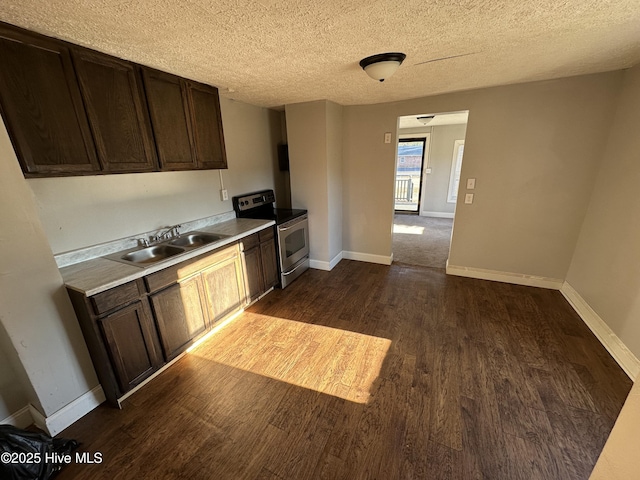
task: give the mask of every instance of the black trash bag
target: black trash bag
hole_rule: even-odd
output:
[[[0,425],[0,480],[48,480],[53,478],[62,468],[65,464],[54,460],[63,455],[71,454],[79,445],[75,440],[59,439],[54,439],[46,434],[27,431],[8,425]],[[59,454],[56,458],[54,454]]]

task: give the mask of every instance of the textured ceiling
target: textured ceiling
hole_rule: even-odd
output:
[[[401,0],[220,0],[1,0],[0,20],[220,87],[221,95],[262,106],[275,106],[311,100],[327,99],[344,105],[386,102],[468,89],[620,69],[640,63],[640,0]],[[358,67],[359,59],[389,50],[407,53],[407,59],[394,76],[383,83],[374,82]],[[454,56],[458,57],[435,62],[429,60]]]

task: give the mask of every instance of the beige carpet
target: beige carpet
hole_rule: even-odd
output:
[[[445,268],[449,253],[450,241],[453,219],[441,218],[423,217],[416,215],[409,215],[395,214],[394,219],[393,250],[394,262],[440,268]]]

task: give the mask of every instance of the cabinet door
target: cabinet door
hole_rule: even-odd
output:
[[[203,297],[200,276],[193,276],[152,295],[151,300],[166,360],[170,360],[185,350],[200,336],[205,333],[209,325],[208,316],[201,299]]]
[[[202,272],[202,276],[209,308],[209,314],[213,323],[223,319],[228,316],[239,311],[244,305],[246,300],[244,288],[244,282],[241,259],[238,254],[221,262]]]
[[[143,67],[142,72],[152,125],[155,137],[160,165],[162,170],[174,170],[193,169],[197,167],[195,150],[191,128],[186,88],[184,80],[177,76]]]
[[[245,278],[245,282],[247,298],[247,304],[255,300],[265,291],[264,284],[264,280],[260,247],[257,246],[244,252]]]
[[[195,149],[199,169],[226,169],[227,165],[218,92],[216,88],[210,86],[188,81],[186,83],[188,94],[195,144]]]
[[[88,117],[99,157],[105,172],[135,172],[152,171],[156,169],[157,161],[141,81],[134,64],[119,59],[81,48],[76,48],[72,52]]]
[[[149,376],[163,363],[160,354],[157,336],[146,301],[139,301],[98,321],[104,336],[105,342],[116,376],[120,388],[123,393],[140,383]]]
[[[22,168],[26,177],[39,176],[88,174],[101,171],[99,165],[68,48],[63,43],[39,36],[32,36],[21,30],[0,24],[0,101],[2,114]]]
[[[272,238],[265,241],[260,244],[262,268],[264,280],[264,291],[268,290],[269,288],[274,287],[279,283],[279,277],[277,255],[276,250],[275,239]]]

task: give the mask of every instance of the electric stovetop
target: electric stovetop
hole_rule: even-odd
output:
[[[280,225],[308,213],[306,209],[292,209],[274,208],[275,196],[273,190],[265,190],[234,197],[232,200],[237,217],[274,220],[276,224]]]
[[[301,209],[290,209],[272,208],[270,209],[259,212],[255,212],[255,214],[249,214],[248,218],[273,219],[278,226],[300,216],[307,214],[307,210]]]

